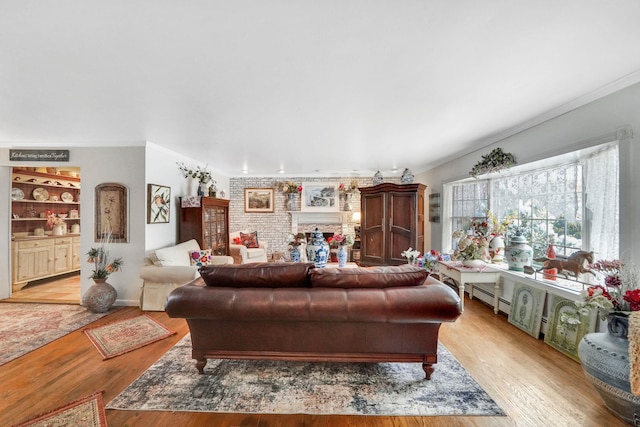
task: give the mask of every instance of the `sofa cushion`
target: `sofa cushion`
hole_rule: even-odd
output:
[[[208,265],[211,263],[211,249],[207,249],[205,250],[194,250],[189,252],[190,258],[190,265],[200,267]]]
[[[314,263],[272,263],[261,262],[255,263],[236,265],[229,265],[205,266],[200,268],[200,273],[204,281],[207,286],[224,287],[280,288],[289,287],[309,287],[309,271],[314,269]]]
[[[250,233],[246,233],[240,232],[240,238],[243,244],[248,248],[259,248],[259,244],[258,240],[257,231],[255,231]]]
[[[169,247],[155,250],[155,258],[158,260],[153,262],[159,266],[190,266],[190,256],[189,252],[195,250],[200,250],[198,242],[194,239]]]
[[[311,287],[352,288],[383,288],[407,286],[418,286],[424,283],[428,275],[426,269],[408,265],[400,266],[363,267],[357,268],[336,268],[314,269],[310,271]]]

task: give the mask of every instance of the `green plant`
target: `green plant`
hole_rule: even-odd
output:
[[[482,174],[501,171],[502,170],[513,166],[517,164],[514,156],[510,153],[504,153],[501,148],[496,148],[488,154],[482,156],[480,161],[475,165],[469,173],[471,176],[476,177]]]
[[[189,168],[182,163],[177,163],[181,172],[185,178],[192,178],[197,179],[199,183],[204,184],[211,182],[215,185],[216,181],[212,177],[211,172],[208,171],[206,167],[197,166],[195,169]]]
[[[110,260],[109,250],[107,248],[107,244],[111,241],[110,235],[102,240],[102,245],[96,248],[91,248],[87,253],[87,262],[94,263],[94,269],[89,278],[96,279],[106,279],[112,273],[119,271],[122,267],[123,261],[121,257]]]

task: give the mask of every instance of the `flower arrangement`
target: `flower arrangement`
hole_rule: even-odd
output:
[[[330,247],[336,248],[340,246],[347,246],[353,244],[353,240],[351,236],[349,235],[344,235],[339,233],[335,233],[335,234],[327,239],[327,243],[329,243]]]
[[[56,216],[52,211],[48,210],[46,211],[47,223],[48,228],[52,228],[59,225],[63,225],[64,223],[64,219]]]
[[[640,270],[637,266],[630,264],[626,264],[619,260],[600,260],[589,266],[590,269],[599,273],[604,277],[604,285],[597,285],[591,286],[581,293],[582,301],[578,301],[576,305],[579,309],[580,314],[588,314],[590,309],[597,309],[601,318],[604,319],[613,312],[619,312],[640,311]]]
[[[94,269],[91,274],[90,278],[95,279],[107,279],[110,274],[119,271],[123,263],[122,258],[116,258],[110,261],[109,258],[109,251],[105,246],[111,241],[110,236],[107,236],[102,242],[101,246],[97,248],[91,248],[87,253],[87,262],[94,263]]]
[[[215,186],[216,182],[212,177],[211,172],[208,171],[206,167],[197,166],[196,169],[190,168],[179,162],[178,166],[184,177],[185,178],[192,178],[197,179],[200,184],[206,184],[210,182]]]
[[[283,193],[288,194],[297,194],[302,192],[303,187],[292,181],[284,181],[279,184],[280,191]]]
[[[306,236],[304,233],[300,232],[296,234],[290,232],[287,240],[290,247],[296,247],[300,245],[302,243],[306,242]]]
[[[475,165],[469,173],[471,176],[476,177],[482,174],[501,171],[501,170],[509,168],[517,164],[514,156],[510,153],[504,153],[501,148],[496,148],[488,154],[482,156],[480,161]]]
[[[501,221],[499,221],[496,215],[489,210],[487,210],[487,220],[491,226],[491,234],[493,237],[498,236],[505,236],[507,233],[509,228],[514,222],[516,218],[516,214],[509,215]]]
[[[474,235],[461,230],[455,231],[452,235],[453,239],[458,239],[457,248],[454,252],[454,258],[458,260],[487,260],[488,249],[489,245],[489,239],[488,235],[480,234],[486,227],[479,227],[480,233],[478,232]]]
[[[350,194],[358,192],[358,182],[355,178],[347,185],[343,184],[345,183],[340,183],[338,189],[340,194]]]
[[[403,257],[407,258],[409,264],[415,264],[416,261],[420,254],[420,253],[421,252],[416,249],[415,250],[410,247],[406,250],[399,254]]]

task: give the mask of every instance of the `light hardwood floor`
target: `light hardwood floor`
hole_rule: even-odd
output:
[[[80,294],[80,277],[79,273],[64,275],[60,278],[43,280],[34,282],[17,292],[13,292],[11,298],[4,301],[15,302],[61,303],[68,304],[80,304],[81,299]]]
[[[408,427],[500,426],[609,426],[616,427],[626,425],[608,411],[584,376],[579,364],[509,324],[504,315],[494,315],[490,308],[477,301],[466,300],[464,315],[455,323],[442,325],[440,338],[443,343],[506,413],[506,417],[457,416],[431,417],[336,416],[244,414],[184,413],[107,410],[107,419],[110,426],[299,426],[329,427],[356,426],[376,427],[383,426]],[[168,318],[164,312],[148,312],[150,316],[176,331],[177,335],[104,362],[81,330],[72,333],[0,367],[0,426],[17,423],[99,390],[103,390],[106,404],[132,382],[189,331],[184,320]],[[94,325],[139,315],[140,309],[128,307],[97,321]],[[434,375],[438,375],[437,364]]]

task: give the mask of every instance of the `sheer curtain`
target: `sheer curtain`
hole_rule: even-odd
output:
[[[584,180],[586,200],[585,205],[591,215],[591,225],[589,231],[589,246],[595,254],[595,259],[617,260],[619,256],[619,175],[618,144],[614,145],[594,154],[583,162],[585,169]]]

